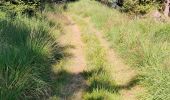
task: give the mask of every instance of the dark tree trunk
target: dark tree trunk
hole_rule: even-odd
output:
[[[117,5],[119,6],[123,6],[124,0],[116,0]]]

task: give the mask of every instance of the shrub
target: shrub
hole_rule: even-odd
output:
[[[26,2],[21,0],[15,0],[15,2],[13,1],[14,2],[10,1],[5,1],[0,3],[1,5],[0,9],[1,9],[6,12],[7,12],[12,15],[21,14],[26,13],[30,15],[33,15],[38,9],[39,4],[40,6],[39,1],[30,2]]]
[[[156,7],[156,3],[153,2],[148,0],[144,1],[140,0],[142,1],[138,0],[125,0],[123,6],[122,10],[125,12],[129,12],[137,14],[144,14],[148,13],[150,9],[152,9],[155,5]]]

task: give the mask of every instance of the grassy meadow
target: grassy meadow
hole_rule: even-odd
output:
[[[164,22],[156,21],[152,18],[148,17],[144,18],[137,18],[133,19],[124,14],[121,13],[115,10],[109,8],[95,1],[85,0],[81,0],[81,1],[74,3],[70,4],[69,7],[69,12],[73,13],[82,17],[83,18],[90,18],[90,19],[95,25],[105,36],[120,55],[124,58],[125,62],[134,68],[140,71],[140,74],[144,77],[141,77],[141,83],[146,89],[146,93],[140,95],[144,95],[140,98],[142,99],[147,100],[169,100],[170,98],[170,75],[169,71],[170,71],[169,67],[170,47],[170,40],[169,42],[170,36],[170,27],[169,23]],[[81,6],[81,8],[78,7]]]

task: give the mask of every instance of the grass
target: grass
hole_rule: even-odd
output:
[[[83,99],[88,100],[101,100],[105,99],[107,100],[120,99],[119,91],[111,75],[110,66],[105,58],[106,52],[95,35],[81,18],[89,18],[96,26],[100,30],[101,30],[106,37],[117,51],[128,64],[140,70],[144,76],[141,83],[147,90],[140,99],[151,100],[170,100],[170,75],[169,70],[170,46],[170,28],[168,23],[159,22],[150,18],[136,19],[131,19],[127,16],[117,11],[100,4],[99,2],[88,0],[82,0],[72,3],[70,3],[67,10],[70,12],[81,17],[75,17],[76,22],[79,24],[82,32],[82,38],[85,44],[86,57],[88,70],[83,73],[88,83],[89,87],[85,92]],[[51,99],[57,99],[60,95],[63,85],[68,84],[70,73],[56,69],[58,78],[54,81],[51,77],[53,65],[57,63],[58,64],[64,56],[63,51],[55,40],[60,35],[60,25],[57,25],[57,30],[55,30],[55,34],[53,34],[52,30],[55,24],[52,22],[44,21],[47,19],[36,17],[38,18],[29,18],[25,16],[18,16],[15,18],[8,17],[5,12],[0,11],[0,99],[10,100],[27,99],[47,99],[51,95],[55,95],[57,96]],[[48,8],[47,11],[53,11],[55,8]],[[57,67],[61,67],[60,63]]]
[[[55,26],[49,23],[51,22],[45,21],[47,19],[41,18],[42,19],[31,17],[33,18],[29,18],[25,16],[19,16],[19,15],[14,18],[9,18],[11,17],[6,16],[4,12],[2,12],[3,16],[0,16],[0,99],[10,100],[27,99],[43,99],[48,98],[52,91],[51,86],[51,68],[53,64],[57,61],[62,58],[62,53],[59,49],[59,46],[56,40],[55,35],[59,33],[54,34],[51,32],[51,28]]]
[[[169,70],[170,72],[169,65],[170,51],[169,32],[170,34],[169,28],[170,28],[168,23],[165,23],[153,20],[152,18],[132,19],[131,19],[127,16],[115,10],[109,8],[97,2],[88,0],[82,0],[80,1],[69,5],[70,10],[68,11],[70,12],[80,16],[83,18],[90,18],[91,20],[96,26],[99,30],[103,31],[104,35],[105,35],[112,45],[112,47],[116,49],[118,53],[122,56],[128,64],[140,70],[142,75],[146,76],[141,80],[143,80],[141,84],[146,87],[146,93],[140,98],[142,99],[153,100],[169,100],[170,98],[170,84],[170,75]],[[93,46],[89,46],[90,49]]]
[[[75,16],[74,15],[74,19],[78,24],[82,33],[82,39],[85,45],[85,51],[87,62],[87,69],[83,74],[88,84],[88,88],[85,92],[83,98],[85,100],[108,100],[119,99],[119,94],[117,90],[117,88],[114,81],[110,70],[109,70],[111,66],[109,64],[106,58],[106,52],[104,48],[101,45],[98,39],[91,29],[90,31],[90,25],[88,28],[86,22],[79,17]]]

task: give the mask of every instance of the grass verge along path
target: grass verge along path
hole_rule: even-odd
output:
[[[139,78],[138,80],[139,75],[136,70],[133,69],[124,63],[122,60],[117,54],[114,50],[114,49],[111,48],[109,42],[104,38],[103,33],[102,33],[95,28],[93,24],[88,21],[89,24],[91,24],[91,30],[93,30],[97,37],[101,43],[101,44],[106,50],[107,51],[106,56],[109,63],[113,67],[111,67],[113,71],[112,74],[114,77],[116,84],[119,89],[119,92],[123,100],[137,100],[137,95],[143,90],[141,86],[139,86],[138,81],[139,83]]]

